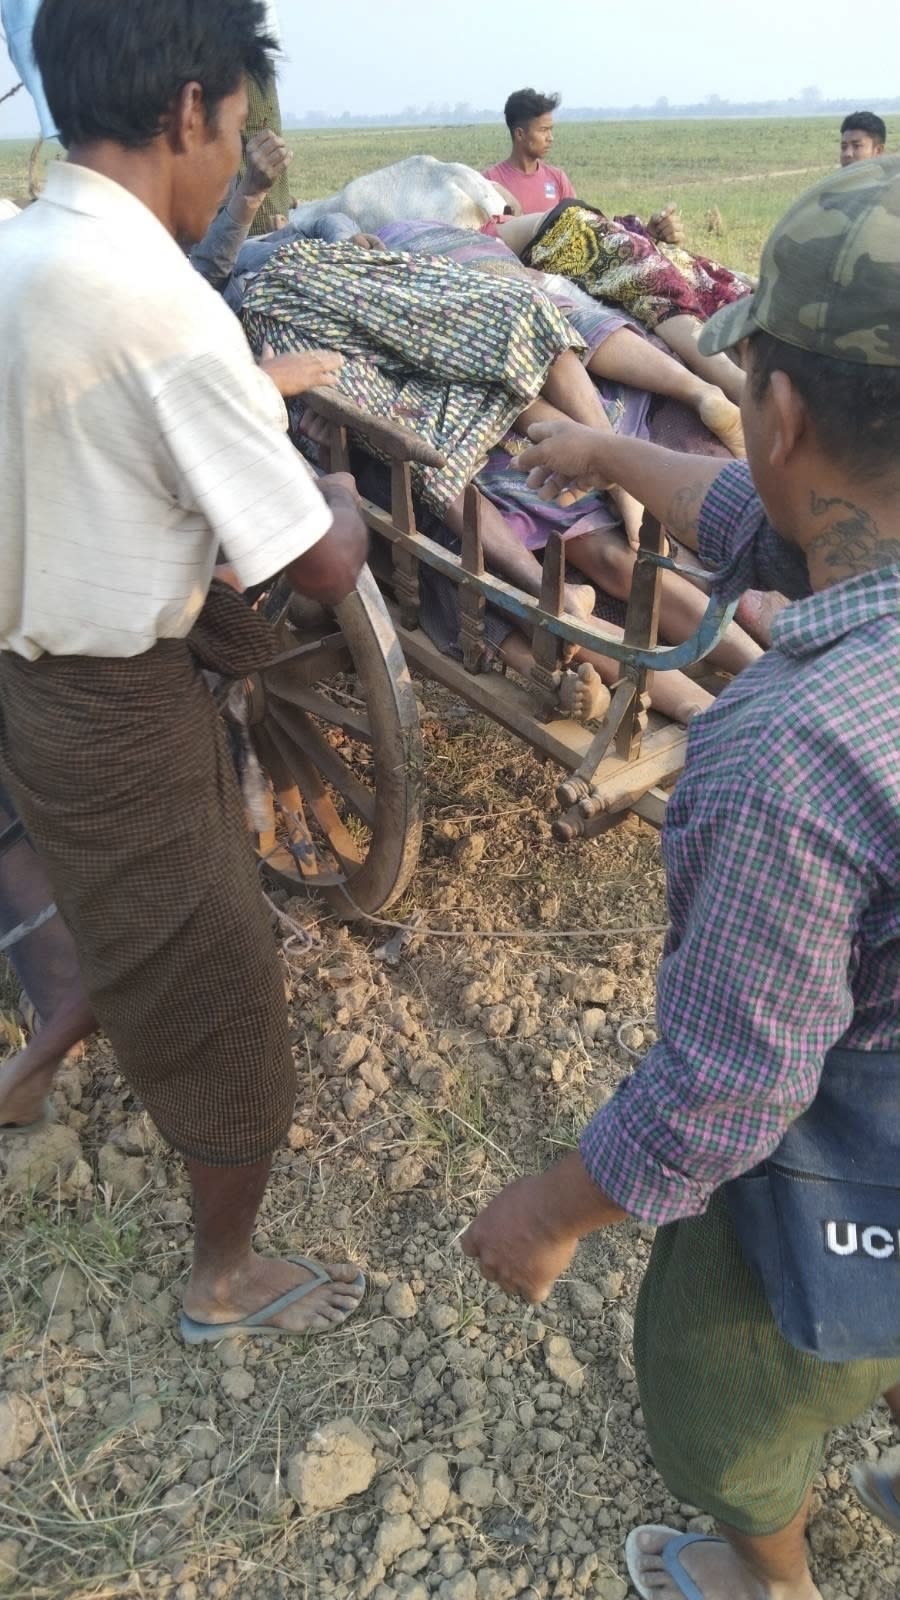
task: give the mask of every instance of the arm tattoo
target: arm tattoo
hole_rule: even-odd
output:
[[[881,536],[876,522],[864,508],[839,497],[820,497],[812,490],[810,498],[810,508],[813,516],[827,518],[829,524],[814,538],[808,553],[818,552],[827,568],[835,569],[834,583],[848,575],[855,576],[900,561],[900,538]]]
[[[674,537],[683,536],[697,529],[701,510],[711,487],[711,482],[707,480],[687,484],[675,492],[670,501],[663,519],[665,526]]]

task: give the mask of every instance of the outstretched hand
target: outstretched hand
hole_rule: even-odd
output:
[[[314,388],[334,387],[337,383],[339,373],[344,364],[344,357],[338,352],[326,350],[302,351],[276,355],[271,346],[265,344],[259,362],[260,368],[270,377],[283,398],[292,398]]]
[[[612,486],[599,461],[599,445],[604,436],[583,424],[556,421],[534,424],[529,430],[530,445],[515,458],[516,469],[528,473],[529,487],[539,490],[542,499],[555,501],[560,495],[573,493],[580,496],[592,489],[605,490]]]

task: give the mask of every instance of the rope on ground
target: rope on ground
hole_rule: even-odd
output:
[[[602,928],[568,929],[513,929],[491,930],[486,929],[452,930],[434,928],[416,920],[416,915],[407,923],[381,918],[362,909],[354,899],[345,883],[339,888],[357,914],[370,923],[415,937],[421,936],[445,939],[469,939],[473,938],[518,940],[537,939],[585,939],[616,937],[633,937],[667,932],[668,924]]]
[[[288,957],[302,955],[319,946],[321,942],[317,935],[291,917],[277,905],[271,897],[263,891],[264,899],[272,912],[282,926],[290,930],[282,945],[283,952]]]
[[[669,924],[653,924],[627,927],[567,929],[440,929],[425,924],[421,919],[421,913],[415,912],[410,920],[405,922],[383,918],[368,912],[357,903],[346,883],[337,885],[357,916],[374,925],[405,936],[406,943],[418,937],[465,940],[475,938],[508,940],[551,939],[571,940],[638,936],[665,933]],[[266,896],[268,903],[280,919],[308,941],[296,953],[309,949],[318,941],[284,913]],[[287,820],[309,837],[304,821],[294,811],[278,802],[278,809]],[[270,856],[275,854],[279,845],[266,856],[261,858],[259,864],[262,871]],[[321,852],[313,845],[315,857],[321,863]]]

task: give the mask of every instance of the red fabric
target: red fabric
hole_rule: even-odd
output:
[[[498,184],[512,193],[522,207],[524,214],[544,213],[550,210],[562,200],[576,198],[576,192],[564,171],[539,162],[536,171],[529,175],[523,173],[509,161],[503,161],[485,171],[483,175],[490,181]]]

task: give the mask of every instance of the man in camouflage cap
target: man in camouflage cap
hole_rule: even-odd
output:
[[[705,354],[736,349],[748,376],[742,408],[748,462],[703,460],[569,424],[538,426],[521,461],[548,495],[566,484],[622,485],[704,558],[727,597],[751,587],[778,589],[795,600],[775,621],[771,648],[692,723],[684,774],[671,799],[663,839],[671,926],[657,983],[657,1044],[585,1130],[579,1148],[551,1169],[506,1188],[474,1223],[462,1243],[487,1278],[528,1301],[544,1300],[585,1234],[631,1216],[658,1229],[637,1305],[634,1345],[640,1400],[654,1459],[674,1497],[716,1519],[721,1538],[654,1526],[632,1529],[626,1545],[627,1568],[639,1595],[657,1600],[820,1600],[804,1544],[811,1492],[831,1429],[850,1425],[882,1394],[900,1422],[900,777],[900,161],[883,159],[850,167],[814,187],[791,208],[766,245],[757,292],[714,316],[700,336]],[[866,1507],[900,1533],[900,1474],[868,1463],[853,1475]],[[816,1128],[816,1182],[795,1155]],[[852,1162],[845,1153],[848,1128],[866,1130]]]
[[[900,365],[900,157],[856,163],[826,178],[800,198],[782,218],[764,248],[757,291],[718,312],[700,333],[699,346],[705,356],[736,348],[746,338],[763,332],[797,349],[850,363],[894,368]],[[820,372],[824,381],[834,374],[827,367]]]

